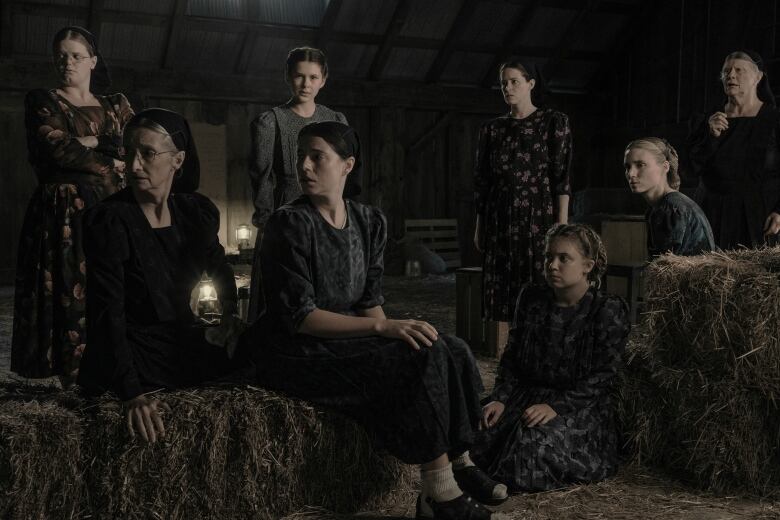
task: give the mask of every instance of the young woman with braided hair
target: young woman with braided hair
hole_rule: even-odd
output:
[[[602,294],[598,290],[607,262],[605,249],[599,236],[588,226],[581,224],[558,224],[548,231],[545,243],[545,285],[524,287],[519,295],[508,343],[499,365],[495,387],[483,408],[482,429],[471,451],[472,460],[494,479],[505,484],[513,491],[539,491],[559,488],[570,484],[599,481],[615,473],[618,463],[618,446],[612,395],[629,329],[627,306],[621,298]]]
[[[669,252],[679,255],[694,255],[715,249],[712,229],[703,211],[693,200],[678,191],[680,180],[678,172],[679,159],[676,151],[664,138],[648,137],[630,142],[625,150],[624,159],[625,175],[632,192],[641,195],[650,206],[646,214],[648,253],[652,257]]]

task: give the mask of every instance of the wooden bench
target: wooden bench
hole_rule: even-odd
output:
[[[456,219],[406,219],[405,224],[405,236],[417,240],[442,258],[446,264],[448,269],[454,269],[461,266],[461,258],[458,239],[458,227]]]

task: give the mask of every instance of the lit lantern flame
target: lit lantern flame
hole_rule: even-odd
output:
[[[199,290],[198,302],[208,301],[212,301],[217,299],[216,291],[211,281],[209,280],[205,280],[200,283]]]
[[[237,239],[239,249],[247,248],[250,247],[250,243],[252,232],[251,228],[246,224],[240,224],[236,229],[236,241]]]

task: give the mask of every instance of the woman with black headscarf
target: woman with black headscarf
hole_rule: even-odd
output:
[[[515,303],[521,287],[528,282],[543,283],[544,241],[547,230],[555,223],[566,223],[568,219],[569,173],[572,155],[572,138],[567,115],[542,105],[545,84],[536,66],[512,58],[500,66],[501,92],[510,108],[509,113],[488,122],[480,128],[475,171],[475,196],[477,215],[474,241],[477,249],[483,252],[483,315],[490,320],[507,322],[512,319]]]
[[[128,424],[131,432],[137,431],[146,440],[153,442],[164,432],[157,402],[144,394],[158,389],[191,386],[226,374],[229,366],[226,350],[208,344],[203,328],[197,327],[189,304],[191,293],[205,270],[213,279],[223,310],[220,328],[234,337],[239,328],[236,307],[237,294],[233,274],[218,240],[219,211],[209,199],[199,193],[173,193],[172,188],[177,181],[198,178],[199,166],[195,145],[187,121],[180,114],[161,109],[149,109],[136,114],[125,127],[123,153],[130,186],[86,211],[84,215],[85,244],[90,292],[87,302],[87,329],[90,339],[83,356],[78,383],[91,394],[112,391],[127,403]]]
[[[122,127],[133,114],[127,99],[121,94],[101,95],[111,85],[108,70],[92,34],[80,27],[64,27],[53,38],[54,65],[60,80],[58,89],[30,91],[25,98],[26,124],[29,158],[39,183],[28,206],[21,232],[17,264],[11,370],[24,377],[38,378],[59,375],[64,387],[74,382],[86,340],[84,321],[86,287],[80,211],[124,187],[124,166],[118,156]]]
[[[763,61],[758,54],[750,51],[738,51],[726,56],[721,73],[721,80],[726,98],[725,103],[712,112],[692,120],[692,130],[689,140],[692,172],[701,178],[696,198],[710,222],[716,243],[721,249],[732,249],[738,246],[756,247],[764,243],[767,238],[777,234],[780,228],[780,111],[777,110]]]
[[[338,410],[360,421],[387,450],[408,464],[421,464],[422,488],[417,518],[458,519],[489,519],[492,513],[461,492],[466,490],[475,500],[496,504],[506,499],[506,487],[494,482],[471,463],[467,452],[481,415],[479,400],[482,384],[474,359],[466,343],[455,337],[441,334],[424,321],[387,319],[382,309],[383,254],[386,241],[386,221],[380,210],[343,197],[348,176],[359,173],[361,165],[359,142],[355,130],[340,122],[319,122],[305,126],[298,135],[297,170],[303,195],[271,213],[261,244],[260,265],[268,311],[242,337],[243,348],[255,347],[259,382],[264,386]]]

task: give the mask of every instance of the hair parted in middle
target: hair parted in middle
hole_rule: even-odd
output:
[[[298,47],[289,51],[286,61],[285,72],[286,77],[289,78],[298,63],[303,62],[311,62],[319,64],[322,71],[323,78],[328,77],[328,66],[325,52],[319,49],[312,47]]]
[[[545,251],[547,251],[553,240],[560,238],[567,238],[573,240],[582,254],[594,262],[593,268],[588,275],[588,280],[591,285],[597,288],[600,287],[602,278],[606,271],[607,265],[607,255],[605,247],[600,237],[592,227],[588,225],[580,223],[573,223],[569,224],[557,224],[551,227],[546,234],[545,243]]]
[[[675,190],[679,189],[681,182],[679,171],[679,158],[677,152],[671,144],[666,139],[655,137],[647,137],[631,141],[625,148],[625,153],[632,149],[636,148],[645,150],[649,152],[655,157],[659,164],[665,161],[669,163],[669,169],[667,175],[667,180],[670,187]]]

